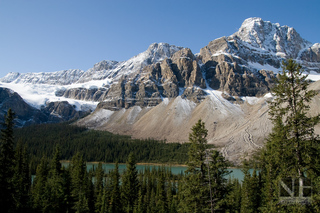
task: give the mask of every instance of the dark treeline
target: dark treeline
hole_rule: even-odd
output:
[[[103,131],[89,130],[87,128],[70,125],[66,123],[59,124],[46,124],[30,126],[14,130],[14,136],[16,143],[22,142],[27,146],[30,153],[33,174],[42,156],[49,156],[53,153],[56,146],[59,145],[61,152],[61,159],[66,160],[71,160],[75,153],[81,153],[85,161],[98,161],[112,163],[118,162],[121,163],[125,163],[131,151],[135,156],[137,162],[152,163],[160,163],[183,164],[187,161],[188,144],[172,143],[165,143],[165,141],[158,141],[151,139],[141,140],[137,139],[133,139],[129,136],[118,135]]]

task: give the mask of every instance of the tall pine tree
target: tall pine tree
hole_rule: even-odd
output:
[[[13,180],[14,188],[14,198],[15,212],[25,212],[30,211],[30,199],[31,177],[29,169],[29,158],[27,152],[26,147],[23,147],[21,142],[19,142],[15,150],[15,163]]]
[[[60,156],[60,150],[59,146],[57,146],[54,151],[53,158],[50,163],[49,166],[49,171],[44,194],[46,198],[46,205],[44,208],[44,212],[63,212],[67,210],[67,204],[66,195],[67,193],[64,179],[64,175],[62,174],[63,170],[61,169]]]
[[[136,162],[133,153],[130,153],[126,164],[126,171],[124,172],[122,180],[123,180],[122,187],[122,196],[123,198],[125,211],[129,213],[132,213],[138,197],[139,187],[138,172],[136,168]]]
[[[263,199],[264,206],[268,209],[273,208],[277,202],[279,195],[277,191],[279,189],[278,185],[280,180],[287,177],[298,178],[301,183],[307,174],[309,179],[320,175],[320,167],[318,155],[319,151],[319,140],[314,131],[314,126],[319,122],[320,116],[310,116],[308,113],[310,107],[309,103],[316,94],[316,92],[308,89],[310,83],[307,79],[307,75],[303,75],[303,71],[301,65],[290,59],[282,63],[282,72],[277,76],[276,83],[272,90],[274,98],[269,104],[269,112],[270,118],[274,125],[273,129],[267,140],[266,146],[262,149],[260,157],[261,169],[262,178],[264,182]]]
[[[37,212],[43,212],[43,209],[46,204],[47,199],[45,196],[45,192],[46,184],[48,177],[49,168],[48,167],[48,160],[44,157],[43,156],[39,164],[37,165],[36,174],[36,175],[33,182],[32,191],[32,197],[33,209]]]
[[[272,93],[275,97],[273,101],[269,103],[269,112],[271,119],[278,127],[275,131],[282,131],[286,138],[282,138],[282,142],[286,148],[288,158],[292,158],[286,163],[288,168],[286,172],[299,177],[304,177],[304,174],[307,170],[315,172],[319,175],[319,171],[312,166],[312,160],[316,153],[312,150],[315,148],[318,149],[318,142],[315,134],[314,133],[314,126],[318,123],[320,118],[319,115],[312,117],[307,114],[310,107],[308,104],[316,94],[316,92],[312,90],[308,90],[309,81],[307,79],[307,75],[303,75],[302,71],[302,67],[290,58],[287,62],[283,62],[283,71],[279,74],[275,85],[272,89]],[[271,135],[271,139],[279,134],[272,133],[275,135]]]
[[[78,153],[72,158],[70,171],[71,177],[71,195],[73,199],[73,210],[78,213],[83,212],[89,212],[89,200],[87,196],[87,182],[88,177],[86,169],[86,165],[80,153]]]
[[[212,212],[218,210],[223,210],[225,204],[223,204],[223,199],[228,191],[226,186],[227,182],[224,175],[228,174],[227,167],[228,164],[220,153],[212,150],[208,150],[207,139],[206,140],[208,130],[205,127],[205,123],[200,120],[192,127],[189,137],[190,146],[188,156],[189,158],[187,163],[188,167],[186,171],[186,175],[183,187],[183,197],[180,204],[180,211],[185,212]]]
[[[14,185],[13,181],[14,171],[14,139],[13,141],[14,113],[10,108],[5,116],[5,122],[1,125],[3,125],[3,129],[1,129],[0,148],[0,202],[1,212],[13,212],[14,208],[14,199],[13,195],[14,193]]]
[[[123,212],[122,209],[121,194],[120,189],[120,177],[118,163],[116,162],[114,171],[111,172],[110,185],[111,186],[110,188],[111,192],[109,204],[109,212],[116,213],[121,213]]]
[[[105,200],[104,193],[104,171],[102,167],[102,163],[100,162],[99,162],[97,170],[95,172],[95,208],[96,212],[100,212],[100,210],[106,208],[102,205],[106,205],[105,204],[104,198]]]
[[[250,169],[247,168],[243,169],[244,177],[244,181],[243,179],[241,194],[242,192],[241,207],[241,212],[245,212],[252,213],[258,212],[258,208],[260,207],[260,194],[261,196],[260,187],[260,183],[259,178],[256,174],[256,170],[253,171],[252,175],[251,175],[249,170]]]

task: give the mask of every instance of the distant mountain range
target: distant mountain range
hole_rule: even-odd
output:
[[[9,73],[0,80],[0,116],[4,114],[10,106],[16,113],[18,126],[28,125],[34,123],[59,122],[74,119],[80,119],[75,123],[91,128],[132,135],[134,137],[144,138],[148,137],[170,141],[187,141],[190,129],[199,118],[206,122],[209,133],[208,141],[217,145],[228,159],[235,161],[247,156],[253,150],[263,145],[263,141],[270,131],[272,125],[268,119],[266,100],[273,98],[268,94],[274,82],[272,79],[281,68],[281,62],[288,58],[292,58],[302,65],[304,70],[312,79],[317,80],[320,76],[320,43],[313,44],[302,38],[293,28],[265,21],[260,18],[250,18],[245,20],[237,32],[227,37],[223,37],[213,40],[195,55],[190,49],[162,43],[152,43],[146,51],[124,62],[110,61],[101,61],[87,71],[77,70],[67,70],[49,73]],[[313,86],[318,90],[316,81]],[[314,112],[318,110],[312,108]]]

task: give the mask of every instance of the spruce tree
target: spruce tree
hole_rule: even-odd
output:
[[[175,180],[168,180],[167,186],[167,190],[166,194],[167,198],[168,212],[171,213],[175,212],[176,211],[175,206],[175,202],[173,194],[174,183],[173,181]]]
[[[48,160],[44,157],[43,156],[39,164],[38,165],[36,171],[36,175],[33,182],[32,191],[32,199],[33,207],[34,211],[39,212],[43,212],[43,208],[46,206],[46,202],[47,198],[45,196],[46,184],[47,182],[49,169],[48,164]]]
[[[136,168],[136,162],[133,153],[130,153],[126,164],[126,171],[124,172],[122,180],[123,180],[122,187],[122,196],[124,203],[124,207],[126,212],[131,213],[133,212],[135,203],[136,203],[138,197],[139,185],[138,176],[138,172]]]
[[[70,167],[71,181],[71,194],[73,201],[73,210],[78,213],[81,212],[89,212],[89,200],[87,196],[87,184],[88,178],[86,169],[86,165],[80,153],[77,153],[72,159]]]
[[[308,113],[310,108],[309,103],[316,94],[316,92],[308,89],[310,81],[307,80],[307,75],[303,75],[303,71],[301,65],[290,59],[282,63],[282,72],[278,74],[275,84],[271,91],[274,97],[273,101],[269,102],[269,114],[274,126],[265,146],[260,153],[261,173],[264,184],[263,195],[263,202],[266,209],[275,208],[279,195],[277,190],[279,189],[278,185],[280,179],[289,177],[298,178],[301,183],[307,174],[309,179],[320,175],[320,167],[318,155],[319,151],[319,141],[318,137],[314,132],[314,126],[319,123],[320,116],[310,116]]]
[[[135,207],[135,208],[134,212],[137,213],[141,213],[145,212],[145,205],[143,201],[144,196],[142,192],[142,189],[140,188],[138,193],[137,204]]]
[[[95,208],[95,212],[100,213],[108,213],[108,190],[106,186],[103,190],[103,192],[100,203],[98,204],[100,205],[95,205],[96,209]]]
[[[114,171],[111,172],[111,179],[110,177],[111,187],[110,189],[111,191],[109,205],[109,213],[121,213],[123,212],[122,207],[123,206],[121,200],[120,181],[120,176],[119,172],[118,163],[116,162]]]
[[[39,212],[67,212],[71,210],[70,202],[72,202],[70,198],[71,188],[71,184],[69,172],[61,168],[60,157],[60,148],[57,146],[53,154],[52,161],[51,159],[49,164],[48,161],[44,156],[37,168],[36,176],[33,182],[32,193],[32,198],[34,211]]]
[[[158,211],[156,205],[156,193],[154,189],[153,187],[150,193],[150,197],[149,204],[147,211],[149,213],[157,212]]]
[[[146,195],[147,180],[146,173],[145,173],[142,171],[140,171],[139,174],[139,178],[138,178],[140,183],[139,192],[138,191],[137,206],[136,204],[134,213],[141,213],[146,212],[146,208],[147,204],[145,201]],[[143,170],[146,171],[146,168]]]
[[[316,136],[314,133],[314,126],[318,123],[320,118],[319,115],[312,117],[307,114],[310,107],[308,104],[316,94],[316,92],[312,90],[308,90],[309,81],[307,79],[307,75],[303,75],[303,71],[301,66],[290,58],[287,62],[283,62],[283,70],[278,76],[275,86],[272,89],[272,93],[275,97],[273,101],[269,103],[269,112],[271,120],[279,127],[273,131],[281,131],[285,138],[282,138],[282,142],[286,150],[285,154],[289,160],[286,162],[287,168],[286,173],[302,178],[307,170],[319,174],[318,169],[312,166],[312,160],[315,156],[314,148],[318,149],[318,141]],[[271,139],[279,134],[272,132]]]
[[[72,212],[72,202],[71,189],[72,191],[71,181],[70,170],[68,168],[62,167],[62,174],[63,184],[64,200],[62,210],[63,208],[63,212]]]
[[[224,158],[218,151],[208,150],[207,139],[206,140],[208,130],[205,127],[205,123],[200,120],[192,127],[189,137],[190,146],[188,156],[189,158],[187,164],[186,176],[184,181],[182,194],[183,194],[180,205],[180,211],[185,212],[212,212],[218,210],[224,210],[225,206],[223,199],[226,195],[228,191],[227,188],[227,181],[224,176],[228,174],[227,167],[227,163]]]
[[[0,148],[0,205],[2,212],[12,212],[14,209],[14,197],[13,199],[14,189],[13,179],[14,173],[14,142],[13,137],[14,117],[14,113],[10,108],[5,116],[5,120],[3,124],[3,129],[1,129]]]
[[[228,210],[225,212],[232,212],[239,213],[241,208],[241,197],[242,189],[241,184],[238,179],[229,177],[228,182],[228,187],[230,188],[230,192],[228,196],[226,197],[226,201],[228,204]]]
[[[210,202],[211,207],[213,208],[209,210],[225,211],[228,207],[229,204],[227,203],[225,198],[227,197],[230,191],[230,189],[227,183],[227,179],[226,176],[231,173],[226,168],[230,165],[222,155],[221,153],[215,150],[211,150],[209,158],[206,162],[208,167],[207,174],[207,181],[209,182],[210,190],[210,198],[212,202]]]
[[[92,179],[93,181],[93,172],[91,169],[88,173],[87,171],[86,174],[85,181],[86,179],[85,186],[86,196],[88,200],[88,205],[89,211],[90,213],[94,213],[95,209],[95,204],[94,189],[94,185]]]
[[[50,161],[49,168],[48,177],[46,183],[45,190],[44,194],[46,198],[46,206],[45,206],[43,211],[46,212],[63,212],[67,210],[67,205],[66,194],[68,193],[66,188],[65,183],[63,172],[61,168],[60,157],[61,153],[60,148],[59,146],[56,146],[55,151],[54,151],[52,160]]]
[[[168,212],[168,207],[167,202],[166,191],[165,187],[166,183],[165,183],[166,181],[164,175],[165,174],[161,171],[158,177],[157,186],[157,212],[162,213]]]
[[[13,196],[14,198],[15,212],[25,212],[30,211],[30,195],[31,181],[31,177],[29,169],[29,159],[26,148],[22,146],[21,142],[19,142],[16,148],[15,153],[15,162],[13,181],[14,188],[14,192]]]
[[[96,212],[99,212],[101,208],[102,209],[103,209],[104,201],[104,171],[102,167],[102,163],[100,162],[99,162],[97,170],[95,172],[95,206]]]
[[[260,183],[259,178],[256,173],[256,170],[253,171],[252,176],[250,173],[247,167],[243,170],[244,174],[244,179],[242,184],[241,195],[242,193],[241,206],[241,212],[246,212],[251,213],[258,212],[258,208],[260,207],[260,193],[261,195],[260,188]]]

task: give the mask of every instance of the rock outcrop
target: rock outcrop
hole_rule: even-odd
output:
[[[299,59],[299,63],[301,63],[304,67],[308,67],[308,70],[311,71],[319,72],[320,64],[319,66],[320,60],[320,44],[318,43],[315,44],[311,46],[312,47],[307,48],[300,52]]]
[[[76,107],[71,105],[66,101],[62,101],[60,102],[51,102],[41,109],[41,111],[47,115],[47,122],[54,122],[54,123],[78,119],[88,114],[90,112],[78,111],[74,108]]]
[[[103,87],[93,87],[93,88],[86,89],[88,88],[79,88],[61,89],[56,91],[55,94],[58,97],[64,97],[72,99],[80,100],[93,101],[97,102],[98,101],[103,101],[107,92],[107,88]]]

